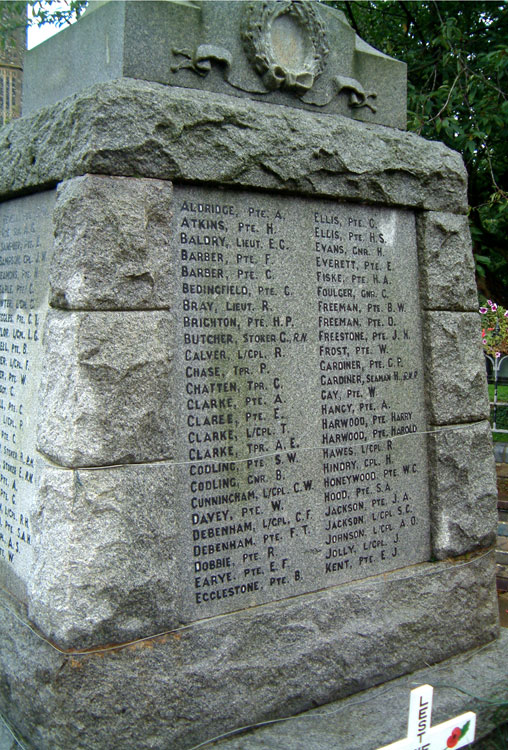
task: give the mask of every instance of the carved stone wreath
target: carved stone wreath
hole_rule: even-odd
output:
[[[319,18],[311,2],[303,0],[279,0],[275,2],[256,2],[248,3],[242,31],[242,37],[246,54],[253,67],[261,77],[266,88],[270,91],[284,89],[301,96],[311,89],[316,79],[324,68],[324,62],[329,50],[326,40],[324,25]]]

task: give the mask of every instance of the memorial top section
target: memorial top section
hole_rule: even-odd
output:
[[[405,129],[406,123],[406,66],[372,48],[359,38],[347,23],[342,13],[317,2],[283,0],[256,2],[233,1],[193,2],[131,0],[100,3],[76,23],[29,52],[26,57],[23,114],[28,114],[93,84],[117,78],[127,77],[246,98],[319,112],[342,115],[358,120]]]

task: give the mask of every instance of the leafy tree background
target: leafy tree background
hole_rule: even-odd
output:
[[[495,1],[423,1],[417,2],[362,0],[326,3],[343,11],[349,23],[364,40],[389,55],[406,62],[408,66],[408,129],[430,140],[440,140],[463,155],[469,177],[469,214],[480,296],[494,299],[508,308],[508,3]]]
[[[40,26],[50,23],[58,27],[66,25],[80,16],[87,4],[87,0],[69,0],[66,5],[61,7],[56,0],[1,0],[0,5],[0,45],[4,46],[9,42],[9,38],[16,29],[30,25]],[[31,9],[31,18],[27,18],[27,6]]]

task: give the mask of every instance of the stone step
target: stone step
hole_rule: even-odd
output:
[[[508,566],[501,563],[497,562],[496,567],[496,581],[498,590],[503,592],[508,591]]]
[[[502,565],[508,565],[508,551],[504,551],[497,549],[496,550],[496,562]]]
[[[494,449],[495,459],[497,463],[508,463],[508,442],[494,442]]]
[[[499,594],[498,598],[500,619],[500,625],[503,627],[508,627],[508,591],[504,591],[503,593]]]
[[[508,565],[508,536],[498,536],[497,540],[496,549],[496,561],[501,564]]]

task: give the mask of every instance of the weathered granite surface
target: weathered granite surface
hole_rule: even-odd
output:
[[[38,419],[38,388],[43,356],[42,342],[45,318],[48,310],[48,279],[53,247],[52,218],[55,202],[55,191],[44,191],[0,204],[0,410],[1,414],[0,449],[2,456],[0,472],[1,479],[0,522],[0,584],[20,598],[25,599],[26,581],[29,577],[33,550],[30,541],[30,511],[34,497],[34,478],[37,462],[36,435]]]
[[[462,213],[466,211],[466,173],[459,155],[440,143],[427,142],[415,135],[342,118],[287,109],[222,95],[211,97],[204,92],[168,88],[162,85],[127,79],[97,85],[7,126],[0,132],[0,151],[6,154],[0,165],[0,192],[6,197],[20,191],[54,185],[61,180],[88,173],[145,177],[289,191],[368,202]]]
[[[381,683],[485,643],[498,634],[496,596],[492,586],[494,558],[492,553],[467,561],[425,564],[314,594],[278,602],[199,622],[182,630],[111,651],[101,650],[87,654],[58,653],[15,617],[15,603],[4,599],[0,611],[3,642],[0,652],[0,711],[14,725],[22,728],[24,741],[30,750],[100,750],[110,745],[112,735],[118,748],[136,747],[140,750],[188,750],[196,744],[236,728],[277,717],[288,716]],[[474,608],[475,617],[462,616]]]
[[[165,630],[178,624],[179,578],[176,555],[179,520],[174,495],[174,466],[164,463],[75,471],[47,466],[42,474],[38,495],[38,505],[32,516],[32,530],[37,552],[29,581],[29,616],[48,637],[65,648],[92,646],[99,643],[122,642]]]
[[[441,145],[379,126],[236,98],[126,79],[94,86],[1,130],[0,190],[5,199],[61,184],[55,223],[57,256],[53,265],[52,305],[45,332],[39,449],[48,460],[62,466],[45,466],[32,508],[37,553],[29,586],[27,612],[9,599],[10,612],[1,606],[0,706],[7,719],[21,730],[29,750],[103,750],[113,742],[123,748],[188,750],[200,741],[253,722],[289,715],[368,688],[485,643],[498,635],[493,556],[480,553],[492,540],[494,496],[490,463],[485,374],[472,295],[472,269],[464,229],[466,206],[465,171],[459,156]],[[429,437],[432,478],[432,538],[436,557],[469,553],[472,557],[414,565],[378,576],[197,621],[173,633],[155,637],[179,624],[175,540],[180,539],[172,492],[176,435],[174,310],[166,251],[166,221],[170,219],[171,183],[266,193],[358,203],[416,213],[425,325],[423,356],[429,428],[457,425],[459,432]],[[91,648],[90,654],[60,653],[15,618],[27,618],[61,649]],[[377,296],[366,298],[372,305],[390,305],[408,303],[400,288],[391,300],[382,296],[383,278]],[[365,376],[387,365],[377,348]],[[402,381],[413,377],[410,363],[399,371]],[[405,250],[415,253],[413,223]],[[381,248],[367,262],[387,263]],[[109,651],[102,647],[120,640],[124,647]],[[401,396],[400,411],[415,407]],[[463,280],[455,276],[458,265],[466,271]],[[357,288],[371,293],[370,280]],[[388,460],[377,471],[392,471]],[[400,357],[406,352],[401,329]],[[412,437],[401,432],[397,444]],[[415,502],[422,501],[415,481]]]
[[[168,313],[161,311],[120,313],[116,312],[70,312],[54,310],[48,316],[44,339],[45,363],[41,385],[41,412],[45,417],[39,421],[38,448],[44,455],[60,465],[73,467],[154,461],[171,457],[174,452],[174,406],[171,390],[171,364],[174,345],[172,328]]]
[[[11,732],[8,728],[2,721],[0,716],[0,747],[4,750],[19,750],[19,744],[14,738]]]
[[[497,525],[497,496],[490,424],[484,421],[450,430],[444,428],[429,436],[429,462],[430,498],[433,553],[439,559],[461,555],[476,549],[489,546],[495,542]]]
[[[157,309],[171,307],[172,262],[169,241],[170,236],[172,185],[168,181],[136,179],[91,175],[86,175],[60,184],[54,218],[55,246],[50,278],[50,304],[58,308],[107,310],[120,309]]]
[[[427,360],[428,415],[430,423],[435,425],[456,424],[462,422],[472,422],[488,419],[489,411],[484,357],[481,344],[479,315],[475,313],[462,313],[443,311],[430,311],[424,314],[424,343]]]
[[[478,295],[474,274],[474,265],[468,221],[466,216],[433,211],[421,214],[416,222],[419,239],[421,272],[420,279],[420,289],[423,308],[431,310],[470,311],[478,312]]]
[[[186,560],[187,595],[194,600],[195,562],[189,549],[178,549],[177,538],[186,527],[190,545],[189,478],[169,464],[131,465],[179,458],[181,465],[188,463],[187,421],[178,429],[177,404],[187,403],[183,367],[176,382],[174,357],[176,330],[181,344],[185,336],[175,322],[189,300],[173,290],[179,253],[164,253],[166,246],[175,251],[177,230],[172,224],[173,213],[183,205],[221,200],[245,222],[242,211],[285,213],[289,226],[283,237],[295,255],[281,275],[300,292],[305,287],[291,267],[308,265],[308,259],[294,260],[301,249],[297,233],[312,237],[314,213],[367,226],[371,221],[386,238],[384,251],[387,264],[397,264],[400,254],[416,253],[412,213],[282,197],[277,201],[261,194],[176,187],[162,180],[84,175],[61,184],[55,218],[56,236],[53,301],[80,307],[112,305],[115,310],[52,310],[45,334],[46,363],[41,392],[44,417],[39,428],[39,450],[62,467],[105,467],[100,472],[46,470],[39,489],[39,506],[33,514],[34,541],[39,551],[30,584],[29,613],[38,626],[59,643],[75,647],[127,640],[192,619],[181,614],[182,584],[174,559]],[[458,456],[462,466],[481,467],[481,481],[465,485],[460,470],[449,477],[450,447],[440,442],[431,469],[434,513],[432,531],[435,556],[459,555],[491,545],[495,534],[495,498],[488,429],[482,424],[481,437],[484,454],[479,460],[472,440],[468,454]],[[403,290],[410,277],[416,289],[416,259],[407,257],[402,275],[391,273],[385,286],[394,301],[403,299],[406,318],[397,327],[412,331],[412,345],[400,337],[398,350],[405,367],[418,367],[420,327],[411,328],[418,315],[418,297]],[[407,446],[404,451],[407,468],[416,461],[410,492],[412,505],[400,505],[399,511],[418,515],[418,522],[428,524],[426,463]],[[130,281],[144,275],[146,268],[160,291],[150,297],[139,296],[137,282],[129,296]],[[420,431],[426,429],[423,409],[413,384],[407,383],[401,392],[410,398],[413,422],[421,418]],[[448,360],[446,376],[463,383],[463,362],[459,358]],[[294,414],[303,402],[298,389],[289,387],[285,398]],[[136,527],[150,529],[158,518],[165,533],[147,533],[136,546]],[[149,303],[176,307],[178,312],[123,309]],[[427,396],[440,409],[443,394],[430,377]],[[462,530],[452,547],[443,546],[442,536],[449,527]],[[305,476],[320,466],[320,432],[312,437],[316,457]],[[397,543],[399,566],[411,543],[403,531]],[[148,249],[149,237],[161,243],[160,269]],[[418,235],[419,256],[428,257],[425,232]],[[404,439],[423,446],[422,438],[397,434],[397,448]],[[218,525],[232,515],[222,510],[211,516]],[[303,381],[308,400],[313,391],[297,369],[293,378]],[[60,538],[70,539],[66,556],[59,554]],[[283,310],[295,315],[301,306],[298,298],[293,310],[286,299]],[[301,429],[315,416],[307,404]],[[478,437],[475,425],[458,425],[460,441],[465,427]],[[265,350],[262,357],[276,369],[278,365]],[[223,254],[234,267],[235,255],[224,249]],[[362,288],[374,295],[376,287],[368,288],[365,275]],[[285,596],[302,593],[288,585]],[[272,283],[280,271],[270,266]],[[455,317],[463,325],[462,313],[444,313]],[[125,463],[125,471],[107,465]],[[393,479],[391,490],[403,496]],[[243,466],[247,449],[238,454]],[[418,561],[428,559],[428,546]],[[163,591],[162,603],[151,609]],[[422,542],[428,544],[427,524]],[[307,327],[308,316],[297,323]],[[431,353],[436,340],[428,339]],[[308,349],[305,362],[315,355]],[[352,251],[354,239],[344,245]],[[471,413],[460,414],[466,423]],[[119,288],[118,304],[112,297]],[[466,312],[466,323],[475,316]],[[243,315],[240,328],[248,325]],[[344,551],[337,543],[336,555]],[[392,548],[385,553],[392,561]]]
[[[326,706],[229,739],[211,743],[205,747],[223,750],[260,750],[275,747],[281,750],[327,750],[334,747],[343,750],[371,750],[405,737],[407,733],[407,712],[410,690],[419,685],[429,684],[434,686],[432,726],[468,711],[476,712],[476,741],[472,747],[484,747],[480,740],[508,719],[508,696],[505,665],[508,652],[508,631],[502,629],[499,640],[487,646],[454,658],[433,667],[423,669],[348,699],[335,702]]]

